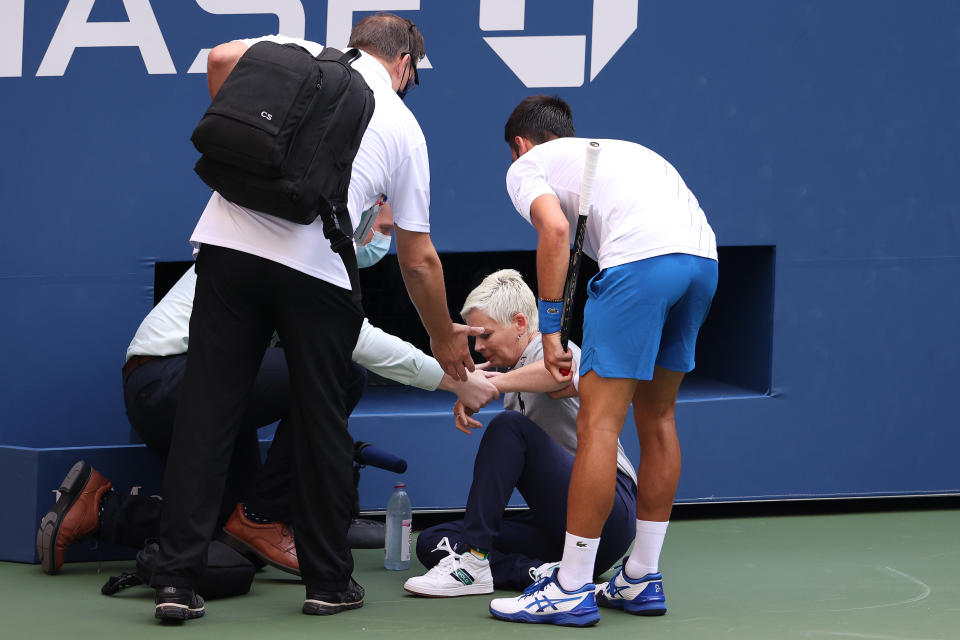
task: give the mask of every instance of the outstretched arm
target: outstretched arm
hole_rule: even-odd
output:
[[[518,368],[504,373],[490,372],[478,370],[474,375],[478,373],[488,376],[493,385],[500,393],[521,392],[538,393],[536,392],[548,393],[554,399],[577,396],[577,390],[572,382],[557,382],[545,366],[543,359]],[[456,428],[470,435],[473,429],[483,428],[483,424],[471,416],[476,411],[458,399],[453,408]],[[484,366],[478,364],[478,369]]]
[[[442,265],[428,233],[410,231],[396,226],[397,255],[406,288],[430,337],[431,346],[434,356],[448,375],[462,381],[467,381],[467,371],[473,371],[474,367],[467,339],[468,335],[478,335],[484,331],[481,327],[474,328],[452,323],[447,306]]]
[[[491,382],[501,393],[518,392],[537,392],[550,393],[558,391],[567,387],[569,383],[565,382],[556,382],[545,366],[543,359],[501,374],[491,378]]]
[[[373,372],[400,383],[429,390],[441,389],[453,393],[466,405],[476,410],[497,398],[500,393],[481,370],[470,373],[467,381],[461,382],[444,373],[436,360],[425,354],[413,345],[374,326],[364,319],[359,338],[351,359]]]
[[[500,392],[493,382],[496,378],[488,378],[483,371],[478,370],[468,373],[468,380],[464,382],[457,380],[445,373],[438,388],[455,394],[459,402],[472,411],[477,411],[499,397]]]

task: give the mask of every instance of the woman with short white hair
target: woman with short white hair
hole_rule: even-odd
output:
[[[467,297],[460,313],[469,325],[486,329],[476,339],[475,350],[489,362],[486,366],[510,371],[490,378],[504,396],[504,411],[493,418],[486,428],[475,461],[473,478],[464,518],[423,530],[417,540],[417,555],[429,572],[407,580],[403,588],[417,595],[444,597],[489,593],[495,588],[522,590],[553,567],[562,555],[565,535],[567,490],[577,445],[576,423],[579,406],[578,397],[551,398],[549,393],[562,390],[543,365],[536,298],[517,270],[505,269],[488,275]],[[594,570],[598,576],[607,570],[626,552],[635,534],[636,475],[621,446],[618,452],[617,500],[606,523]],[[458,404],[455,408],[458,428],[467,433],[482,426]],[[530,510],[505,515],[505,509],[515,488],[520,492]],[[579,347],[570,343],[575,362],[579,360]]]

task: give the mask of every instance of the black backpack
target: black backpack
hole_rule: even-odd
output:
[[[351,237],[352,227],[347,209],[347,196],[353,161],[374,109],[374,95],[359,73],[349,65],[360,55],[354,48],[344,52],[327,47],[316,57],[298,45],[261,41],[248,48],[221,87],[190,138],[202,155],[194,169],[204,182],[231,202],[302,224],[311,224],[320,215],[324,225],[324,233],[347,267],[355,300],[359,301],[359,280]]]
[[[208,545],[204,570],[197,579],[196,591],[205,599],[210,600],[242,595],[250,590],[257,568],[252,562],[233,548],[218,540],[214,540]],[[103,595],[113,595],[126,588],[138,585],[149,585],[153,566],[157,563],[154,559],[159,552],[158,540],[148,538],[143,549],[136,554],[136,569],[134,573],[123,573],[118,576],[113,576],[100,588]]]

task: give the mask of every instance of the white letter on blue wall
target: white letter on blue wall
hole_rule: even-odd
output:
[[[278,19],[278,29],[277,33],[292,37],[305,38],[305,16],[303,7],[300,0],[273,0],[267,3],[262,0],[197,0],[197,4],[206,12],[217,15],[264,14],[276,15]],[[210,49],[201,49],[189,69],[187,73],[206,73],[207,59]]]
[[[175,74],[176,70],[167,48],[149,0],[123,0],[129,22],[87,22],[96,0],[70,0],[37,72],[37,76],[60,76],[64,74],[76,47],[138,47],[148,73],[153,74]]]
[[[20,77],[22,73],[23,38],[24,32],[24,10],[25,0],[13,0],[0,3],[0,77]]]

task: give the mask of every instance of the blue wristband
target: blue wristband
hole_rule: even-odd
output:
[[[561,329],[561,322],[563,307],[563,301],[546,301],[538,298],[538,319],[540,332],[545,335],[559,332]]]

